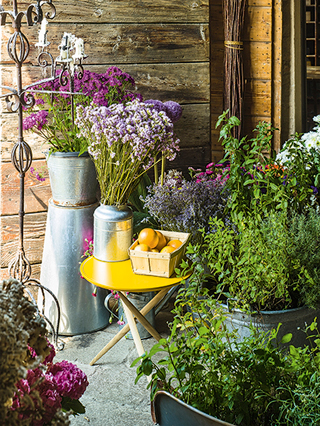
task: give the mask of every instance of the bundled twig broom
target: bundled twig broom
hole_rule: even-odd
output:
[[[223,4],[224,14],[225,60],[225,76],[224,99],[224,109],[229,111],[229,116],[237,116],[242,123],[243,113],[243,100],[244,86],[243,63],[243,57],[242,53],[243,47],[243,43],[241,39],[244,22],[244,17],[246,2],[246,0],[224,0]],[[241,129],[241,125],[238,127],[234,127],[234,137],[240,138]]]

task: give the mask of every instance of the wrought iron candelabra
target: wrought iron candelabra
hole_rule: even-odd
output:
[[[70,34],[64,33],[60,47],[60,55],[54,60],[52,55],[46,50],[50,44],[47,40],[47,19],[52,20],[56,14],[56,10],[52,0],[37,0],[36,3],[30,4],[26,11],[18,11],[17,0],[13,0],[13,11],[6,11],[0,5],[0,26],[6,25],[7,20],[11,20],[11,25],[14,30],[7,43],[7,51],[10,58],[16,63],[17,88],[1,85],[2,92],[0,96],[6,101],[7,111],[18,114],[18,137],[11,153],[11,160],[20,177],[19,239],[19,246],[15,257],[8,265],[10,276],[17,279],[25,285],[26,289],[30,286],[38,287],[41,292],[43,301],[41,314],[45,317],[52,331],[53,338],[59,349],[63,348],[58,342],[58,334],[60,319],[60,309],[58,300],[51,290],[45,287],[36,279],[32,278],[32,270],[30,262],[26,256],[24,246],[24,221],[25,209],[24,200],[25,176],[32,163],[32,150],[23,137],[23,110],[31,108],[35,105],[35,93],[39,92],[35,86],[59,78],[60,86],[65,87],[70,81],[70,90],[57,92],[41,90],[41,93],[48,93],[53,97],[55,93],[71,95],[71,104],[73,109],[74,84],[74,77],[76,72],[78,80],[82,78],[83,72],[82,61],[85,57],[82,40],[76,38]],[[23,87],[22,65],[26,60],[30,51],[30,43],[21,28],[24,20],[28,26],[41,25],[39,33],[39,40],[36,45],[40,51],[36,60],[41,69],[51,67],[51,76]],[[45,292],[49,293],[56,302],[58,315],[56,327],[44,316]],[[71,49],[75,49],[75,54],[71,56]],[[58,66],[62,71],[57,75]],[[72,108],[72,118],[75,112]],[[31,297],[31,293],[27,290]]]

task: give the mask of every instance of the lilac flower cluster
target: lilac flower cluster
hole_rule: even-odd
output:
[[[210,180],[214,180],[215,182],[219,182],[223,185],[229,177],[230,165],[218,163],[218,164],[213,163],[209,163],[206,167],[205,171],[200,170],[196,170],[190,166],[189,171],[190,173],[197,182],[201,182]]]
[[[35,169],[34,167],[30,167],[30,173],[35,176],[38,181],[42,182],[46,180],[46,179],[43,174],[43,173],[36,170]]]
[[[88,385],[88,381],[86,375],[76,366],[68,361],[64,361],[53,364],[52,362],[55,355],[55,350],[48,340],[47,342],[51,350],[41,365],[33,370],[28,370],[27,377],[18,381],[16,384],[17,390],[13,398],[11,410],[18,412],[18,418],[21,423],[27,424],[31,424],[35,426],[42,426],[50,423],[57,411],[64,408],[64,398],[69,398],[77,401],[84,393]],[[32,358],[36,358],[37,354],[33,348],[29,347],[28,348]],[[30,407],[30,398],[33,404]]]
[[[79,134],[90,142],[88,150],[94,160],[101,191],[101,200],[103,204],[121,204],[125,203],[133,190],[135,183],[142,173],[153,165],[155,157],[160,154],[169,160],[173,160],[179,150],[179,140],[174,135],[172,122],[163,110],[159,112],[149,104],[144,103],[136,99],[126,104],[115,104],[107,108],[103,106],[98,107],[93,104],[87,107],[78,106],[76,123],[79,129]]]
[[[84,152],[87,148],[87,143],[85,139],[77,136],[79,129],[73,126],[72,121],[72,100],[71,95],[66,92],[70,92],[70,80],[64,87],[60,83],[59,76],[62,71],[58,69],[56,79],[33,86],[35,96],[36,100],[35,104],[37,111],[32,111],[28,110],[29,116],[25,117],[23,121],[23,126],[25,130],[30,130],[42,136],[49,144],[52,152],[59,151],[66,152],[71,151],[78,152],[76,151]],[[135,82],[133,78],[128,74],[115,67],[109,67],[105,73],[100,74],[85,70],[81,79],[76,73],[74,80],[74,92],[78,93],[74,97],[73,101],[75,105],[80,105],[87,106],[93,103],[98,106],[109,106],[116,103],[126,103],[136,98],[142,100],[142,95],[133,92]],[[52,96],[46,91],[55,93]]]
[[[190,181],[186,180],[180,172],[171,170],[165,176],[163,185],[155,184],[148,188],[148,194],[144,200],[144,206],[149,212],[151,216],[159,222],[162,228],[171,231],[192,233],[193,242],[197,240],[200,236],[199,229],[208,229],[209,218],[220,217],[225,217],[225,209],[228,199],[228,194],[224,189],[224,182],[219,180],[209,179],[200,180],[194,179]]]
[[[172,101],[168,101],[164,102],[164,103],[158,100],[153,100],[149,99],[151,100],[146,100],[145,103],[150,105],[159,112],[164,111],[171,120],[173,124],[174,123],[175,123],[181,118],[182,114],[182,109],[179,103]]]
[[[44,126],[48,123],[48,111],[42,110],[36,113],[32,113],[23,120],[23,129],[25,130],[29,130],[34,128],[38,130],[39,131],[41,131]]]

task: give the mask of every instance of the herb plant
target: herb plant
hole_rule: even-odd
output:
[[[279,310],[304,306],[316,308],[320,301],[320,272],[319,267],[320,217],[313,209],[306,214],[294,214],[288,219],[287,214],[282,211],[271,213],[258,224],[249,220],[244,220],[236,227],[226,225],[223,221],[216,218],[209,221],[209,232],[203,232],[203,244],[189,244],[186,252],[193,261],[192,266],[185,266],[192,274],[190,280],[197,282],[199,288],[205,280],[209,281],[213,293],[221,300],[234,299],[239,307],[257,310]]]
[[[174,310],[175,316],[170,328],[169,338],[160,340],[152,349],[134,362],[132,367],[141,361],[137,368],[136,382],[144,375],[151,375],[150,389],[152,399],[158,389],[166,390],[196,408],[213,416],[236,425],[247,426],[279,426],[293,424],[313,424],[301,421],[307,413],[309,421],[313,418],[319,419],[320,409],[315,403],[318,399],[311,385],[313,378],[319,377],[319,351],[320,339],[313,348],[296,348],[291,345],[288,352],[277,344],[277,329],[268,334],[252,328],[250,336],[239,341],[235,330],[229,332],[224,323],[224,317],[221,313],[214,298],[200,299],[195,297],[194,288],[180,290]],[[288,334],[283,337],[281,342],[289,345],[292,335]],[[306,409],[310,404],[314,410],[309,414]],[[309,328],[316,331],[316,322]],[[302,390],[306,392],[299,401]],[[298,414],[294,420],[294,412]]]
[[[233,137],[232,132],[233,127],[239,125],[239,120],[235,117],[227,118],[227,111],[218,118],[217,126],[221,125],[220,136],[225,152],[223,162],[228,164],[228,178],[225,186],[232,192],[228,205],[230,209],[232,218],[236,222],[246,217],[259,222],[269,212],[277,210],[303,212],[305,207],[311,205],[311,196],[313,192],[313,182],[304,157],[300,151],[296,150],[296,159],[294,163],[283,165],[274,158],[271,144],[274,128],[266,122],[259,123],[255,130],[256,136],[248,141],[246,136],[239,140]]]

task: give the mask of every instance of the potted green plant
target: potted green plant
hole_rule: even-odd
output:
[[[247,426],[278,426],[292,424],[298,425],[317,424],[320,418],[319,395],[315,396],[314,386],[319,378],[319,340],[311,347],[302,348],[291,345],[289,352],[279,345],[278,328],[271,333],[259,332],[252,326],[249,335],[242,340],[238,340],[237,331],[228,329],[225,324],[225,314],[216,308],[216,299],[210,296],[207,300],[198,299],[190,288],[180,290],[173,312],[175,316],[171,325],[169,338],[161,340],[147,353],[133,362],[132,366],[136,366],[138,362],[136,383],[143,375],[152,376],[149,384],[152,400],[159,389],[165,390],[188,404],[212,416],[236,425]],[[319,336],[317,326],[314,321],[306,331],[310,339]],[[282,337],[282,343],[290,343],[292,335],[288,334]],[[200,315],[194,317],[186,307],[190,307]]]
[[[81,135],[87,139],[90,143],[88,150],[93,159],[96,169],[101,192],[101,204],[94,213],[94,257],[99,260],[106,261],[120,261],[128,259],[128,249],[132,241],[132,213],[126,203],[140,181],[142,175],[154,165],[156,156],[160,153],[162,158],[173,160],[179,148],[179,139],[173,134],[173,123],[165,111],[157,111],[152,104],[135,100],[126,104],[115,104],[108,107],[96,107],[92,105],[85,107],[78,105],[76,123],[80,128]]]
[[[205,280],[210,281],[210,287],[218,302],[223,304],[226,311],[230,311],[230,321],[237,328],[242,327],[242,333],[248,333],[248,325],[252,322],[267,329],[277,327],[278,322],[287,323],[282,328],[282,334],[312,321],[320,302],[319,291],[320,283],[318,249],[320,230],[320,217],[315,209],[318,201],[314,186],[315,174],[308,164],[301,149],[296,149],[292,161],[284,166],[271,155],[267,157],[266,152],[270,152],[270,143],[273,131],[266,123],[258,126],[256,137],[249,141],[244,137],[240,142],[231,135],[232,126],[238,124],[235,116],[227,120],[223,114],[218,122],[223,124],[221,132],[226,150],[224,163],[227,173],[225,186],[231,193],[227,206],[232,222],[227,223],[215,218],[210,221],[210,229],[202,232],[203,243],[189,246],[187,253],[194,259],[192,266],[193,274],[190,280],[199,291]],[[298,345],[303,342],[297,340],[293,342]],[[295,333],[296,340],[299,333]]]

